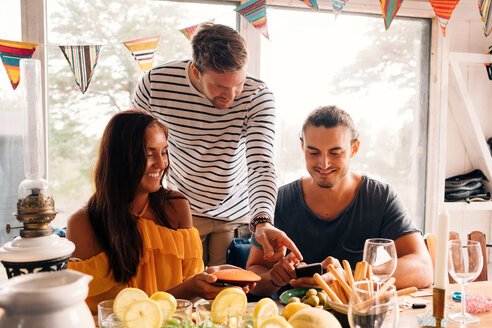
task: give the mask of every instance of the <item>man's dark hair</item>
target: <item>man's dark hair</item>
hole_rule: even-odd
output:
[[[206,23],[199,27],[198,31],[192,40],[193,59],[193,63],[200,73],[204,73],[207,69],[218,73],[231,72],[237,71],[245,67],[248,58],[246,43],[240,34],[233,29],[225,25]]]
[[[350,132],[351,136],[351,144],[353,145],[355,141],[359,138],[359,134],[355,127],[354,123],[352,119],[348,113],[341,109],[335,106],[321,106],[312,111],[308,116],[304,122],[302,127],[302,131],[301,138],[303,138],[304,133],[307,127],[311,125],[315,127],[322,126],[326,128],[330,128],[338,126],[343,126]]]

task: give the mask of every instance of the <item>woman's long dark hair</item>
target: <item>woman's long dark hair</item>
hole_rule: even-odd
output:
[[[137,227],[137,218],[131,214],[131,204],[135,197],[135,193],[146,170],[146,140],[145,135],[147,127],[156,125],[162,128],[167,138],[168,134],[167,127],[162,124],[151,114],[139,110],[133,109],[120,112],[113,116],[106,127],[101,140],[98,159],[95,170],[95,192],[89,200],[88,205],[88,216],[94,232],[97,239],[108,258],[109,270],[113,275],[114,281],[126,283],[136,274],[139,262],[143,252],[142,238]],[[170,191],[161,187],[157,192],[149,194],[149,206],[154,212],[160,224],[170,228],[169,220],[164,210],[164,204],[169,198]],[[167,174],[167,167],[163,175]]]

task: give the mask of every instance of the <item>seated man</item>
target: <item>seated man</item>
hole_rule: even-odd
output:
[[[333,106],[317,108],[308,116],[303,125],[300,140],[306,163],[306,167],[310,175],[283,186],[279,189],[275,212],[275,226],[286,233],[300,250],[306,263],[322,262],[324,268],[331,263],[336,267],[341,267],[339,261],[346,260],[355,268],[355,264],[362,260],[365,240],[371,238],[386,238],[394,240],[398,257],[395,275],[397,289],[412,286],[420,288],[432,285],[433,273],[432,264],[420,231],[416,228],[399,197],[389,185],[360,174],[353,172],[349,169],[350,160],[358,151],[360,142],[351,117],[344,111]],[[262,247],[254,240],[246,268],[262,276],[262,280],[252,292],[256,295],[273,295],[282,287],[289,284],[295,287],[306,287],[317,286],[313,278],[296,278],[295,268],[300,262],[290,253],[278,262],[272,262],[264,260]],[[327,283],[334,278],[329,272],[322,276]]]

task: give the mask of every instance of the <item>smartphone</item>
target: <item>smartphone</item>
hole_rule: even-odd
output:
[[[295,270],[297,278],[306,277],[312,277],[316,273],[321,274],[319,275],[323,274],[323,269],[321,263],[314,263],[312,264],[304,265],[296,267]]]

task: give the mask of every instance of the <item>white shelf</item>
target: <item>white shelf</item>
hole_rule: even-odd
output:
[[[492,201],[488,201],[486,202],[473,202],[469,203],[465,202],[446,202],[444,203],[448,211],[492,211]]]

